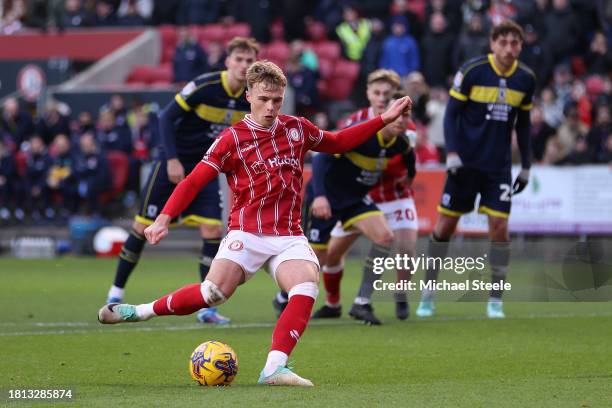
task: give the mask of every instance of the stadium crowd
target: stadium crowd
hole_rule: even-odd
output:
[[[538,89],[532,113],[532,146],[534,162],[549,165],[575,165],[593,163],[612,163],[612,120],[611,116],[612,56],[608,43],[612,38],[612,0],[386,0],[336,1],[324,0],[309,2],[282,0],[259,2],[244,0],[54,0],[2,0],[1,5],[0,33],[7,35],[26,29],[61,30],[82,27],[110,27],[172,24],[182,26],[222,23],[247,22],[254,37],[264,44],[279,37],[291,47],[284,66],[290,85],[295,89],[297,110],[325,129],[331,120],[330,105],[318,94],[319,61],[306,42],[311,26],[324,27],[325,35],[341,44],[344,58],[360,63],[361,71],[351,97],[352,107],[365,106],[363,91],[367,74],[377,68],[391,68],[401,76],[403,86],[414,101],[413,117],[417,125],[416,152],[420,166],[439,165],[444,159],[443,118],[450,84],[461,62],[488,51],[489,26],[506,18],[513,18],[523,26],[525,35],[521,60],[535,71],[538,78]],[[28,213],[34,218],[52,218],[81,211],[99,212],[100,204],[116,198],[121,192],[112,192],[118,168],[123,168],[127,175],[125,202],[133,202],[138,191],[140,166],[155,157],[158,139],[155,107],[131,101],[129,108],[121,96],[116,95],[97,112],[83,112],[60,103],[49,103],[44,111],[33,114],[13,98],[6,99],[2,107],[0,125],[0,220],[21,219]],[[223,69],[223,44],[211,43],[205,49],[191,36],[188,29],[180,29],[174,59],[174,83],[184,83],[200,73]]]

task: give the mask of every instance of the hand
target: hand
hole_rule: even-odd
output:
[[[530,170],[528,169],[522,169],[515,180],[513,184],[512,190],[512,194],[514,195],[518,194],[523,191],[528,184]]]
[[[396,120],[399,116],[404,114],[408,114],[412,108],[412,101],[409,96],[405,96],[405,97],[395,100],[389,108],[385,112],[381,114],[382,121],[386,124],[388,124]]]
[[[446,163],[447,173],[451,176],[456,176],[463,167],[463,164],[458,154],[453,152],[451,152],[447,154]]]
[[[313,216],[317,218],[325,219],[329,219],[331,216],[331,207],[328,200],[325,196],[319,196],[314,199],[311,207]]]
[[[168,226],[171,220],[169,216],[165,214],[160,214],[152,225],[148,226],[144,231],[144,234],[147,240],[150,244],[155,245],[161,241],[168,233]]]
[[[176,159],[171,159],[167,160],[167,171],[169,180],[173,183],[177,184],[185,178],[185,173],[184,168],[178,159],[174,158]]]

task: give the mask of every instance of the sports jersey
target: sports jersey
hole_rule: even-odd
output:
[[[313,171],[325,177],[323,181],[325,194],[332,207],[338,209],[350,206],[363,199],[370,189],[379,182],[381,176],[386,169],[391,157],[409,151],[409,143],[401,136],[397,136],[387,142],[383,141],[382,133],[378,133],[351,151],[336,156],[326,155],[313,162]]]
[[[494,64],[494,56],[490,54],[470,60],[463,65],[455,76],[450,94],[452,98],[462,103],[462,108],[451,123],[445,123],[445,134],[447,151],[457,152],[465,166],[483,171],[509,171],[511,164],[511,136],[518,110],[529,110],[532,106],[532,100],[535,87],[535,76],[531,70],[517,60],[508,72],[502,74]]]
[[[175,95],[175,100],[188,114],[183,116],[176,125],[174,143],[175,152],[167,152],[166,158],[176,156],[182,160],[198,162],[204,153],[210,146],[218,135],[229,126],[238,122],[250,111],[250,105],[246,99],[244,89],[232,94],[228,84],[227,71],[203,74],[187,84],[179,93]],[[164,146],[168,150],[174,146]]]

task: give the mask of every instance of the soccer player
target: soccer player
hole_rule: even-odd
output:
[[[267,266],[272,277],[281,288],[289,293],[289,302],[276,324],[272,337],[272,345],[259,379],[258,384],[312,386],[312,382],[293,373],[286,365],[288,357],[306,328],[318,291],[318,261],[302,232],[300,224],[301,192],[304,157],[309,149],[331,153],[339,153],[347,151],[366,141],[371,135],[398,118],[412,104],[409,98],[398,100],[383,114],[373,119],[336,133],[320,130],[304,118],[279,114],[287,81],[281,70],[273,62],[255,62],[247,71],[247,98],[251,105],[251,113],[241,121],[222,132],[197,166],[177,187],[154,223],[144,231],[149,243],[156,244],[167,235],[170,221],[184,210],[203,187],[221,172],[225,173],[235,200],[230,212],[228,232],[211,266],[210,272],[201,284],[188,285],[151,303],[141,305],[109,304],[102,307],[97,315],[100,322],[107,324],[148,320],[154,316],[191,314],[201,308],[222,304],[233,294],[237,286],[245,282],[263,265]]]
[[[141,196],[140,210],[136,216],[130,234],[121,251],[113,284],[108,293],[108,303],[121,302],[124,296],[124,288],[131,273],[137,265],[145,243],[144,229],[152,224],[177,184],[198,164],[202,156],[221,132],[229,126],[238,122],[248,113],[249,106],[244,94],[246,70],[257,58],[260,46],[253,40],[236,36],[227,46],[226,71],[203,74],[187,84],[160,113],[160,130],[164,158],[155,162]],[[203,241],[199,266],[200,280],[205,281],[211,263],[218,250],[222,232],[220,183],[215,179],[200,192],[189,207],[172,222],[198,227]],[[198,312],[197,320],[204,323],[227,324],[231,320],[218,314],[215,307]]]
[[[406,155],[396,155],[390,159],[376,185],[371,188],[368,195],[383,213],[393,234],[393,247],[401,254],[414,256],[417,234],[416,211],[409,186],[416,173],[414,152],[411,148]],[[354,229],[347,230],[337,224],[331,232],[331,239],[327,248],[323,277],[327,295],[326,304],[313,314],[313,318],[337,318],[341,316],[340,293],[340,281],[344,271],[343,257],[359,236],[359,231]],[[380,325],[381,321],[375,316],[371,303],[371,296],[373,292],[373,283],[378,277],[373,270],[373,258],[389,255],[390,248],[374,243],[366,260],[359,290],[349,314],[352,317],[371,325]],[[398,291],[395,295],[396,301],[396,316],[402,320],[408,318],[408,306],[406,294]],[[398,121],[396,131],[398,135],[404,135],[409,127],[414,128],[414,123],[405,116],[402,122]],[[329,213],[329,201],[325,197],[318,208],[313,208],[313,213],[325,214]],[[411,276],[410,271],[401,268],[398,272],[398,280],[409,280]],[[405,94],[397,90],[392,97],[391,102],[398,99]],[[369,116],[368,112],[364,114],[365,118]]]
[[[476,196],[480,194],[479,211],[488,215],[490,247],[489,260],[491,267],[493,284],[506,279],[510,255],[508,224],[512,195],[520,193],[527,186],[531,164],[530,137],[530,111],[536,81],[534,73],[518,60],[521,50],[524,36],[522,28],[512,21],[507,20],[492,28],[490,35],[490,46],[493,53],[467,61],[455,76],[444,120],[448,173],[440,205],[438,206],[439,216],[430,239],[428,256],[444,258],[447,254],[448,244],[461,215],[472,211]],[[504,318],[502,299],[502,290],[491,290],[486,315],[490,318]],[[522,168],[513,184],[511,177],[511,142],[513,127],[516,131]],[[434,312],[434,292],[424,290],[416,314],[420,317],[432,316]],[[437,280],[438,269],[429,268],[426,273],[426,281]]]

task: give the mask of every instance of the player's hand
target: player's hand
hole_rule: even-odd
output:
[[[412,100],[408,95],[399,99],[395,100],[389,108],[385,112],[381,114],[382,121],[386,124],[388,124],[396,120],[400,115],[405,114],[409,114],[412,107]]]
[[[512,194],[514,195],[518,194],[523,191],[528,184],[530,170],[528,169],[522,169],[515,180],[513,184],[512,190]]]
[[[314,199],[311,207],[313,216],[317,218],[325,219],[329,219],[331,216],[331,207],[328,200],[325,196],[319,196]]]
[[[461,159],[457,153],[452,152],[447,154],[446,163],[447,173],[451,176],[455,176],[459,173],[462,168],[463,170],[463,164],[461,160]]]
[[[150,244],[155,245],[161,241],[168,233],[168,228],[170,221],[170,217],[165,214],[160,214],[152,225],[148,226],[144,231],[144,234],[147,240]]]
[[[177,184],[185,178],[185,173],[184,168],[178,159],[169,159],[167,162],[167,171],[169,179],[172,183]]]

